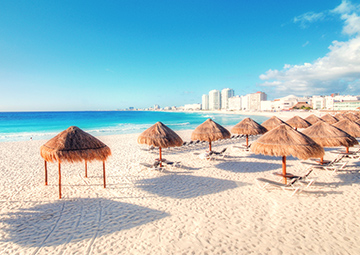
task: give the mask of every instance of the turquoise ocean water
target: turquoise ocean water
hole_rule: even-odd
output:
[[[231,126],[236,124],[244,118],[250,117],[259,123],[265,121],[268,117],[260,116],[242,115],[214,113],[162,112],[140,111],[86,111],[80,112],[0,112],[0,142],[13,141],[24,141],[32,139],[35,140],[49,139],[70,126],[77,126],[85,131],[90,133],[95,136],[135,133],[140,133],[158,121],[162,122],[174,130],[190,130],[195,128],[207,119],[211,118],[216,122],[225,126]]]

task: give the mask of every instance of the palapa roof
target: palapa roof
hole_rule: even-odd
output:
[[[231,135],[229,131],[227,129],[215,122],[211,119],[207,119],[206,121],[201,124],[192,132],[191,139],[192,140],[209,141],[207,142],[215,141],[221,139],[229,138]]]
[[[273,116],[272,117],[262,123],[261,125],[267,129],[268,131],[279,126],[280,124],[284,124],[285,122],[278,118],[279,117]]]
[[[236,134],[255,135],[263,134],[267,132],[267,129],[250,118],[245,118],[237,124],[231,129],[231,132]]]
[[[347,133],[323,121],[319,121],[313,125],[303,131],[303,133],[311,138],[322,147],[334,147],[341,146],[350,147],[358,144],[357,140],[353,137]]]
[[[345,120],[340,121],[332,125],[344,131],[350,135],[356,138],[360,137],[360,125],[350,120],[345,119]]]
[[[165,148],[172,147],[180,146],[183,144],[183,140],[171,129],[167,127],[167,126],[160,122],[158,122],[140,134],[137,140],[138,144],[146,144],[150,146]]]
[[[310,125],[312,124],[298,116],[295,116],[290,119],[286,121],[286,123],[294,128],[306,128],[310,126],[312,126]]]
[[[319,158],[323,157],[324,153],[324,149],[313,140],[307,136],[295,130],[289,126],[282,123],[280,126],[268,132],[254,142],[252,144],[250,148],[254,153],[275,156],[287,156],[291,155],[300,159],[307,159],[311,157],[315,158]]]
[[[320,119],[322,122],[322,119],[321,119],[315,115],[313,114],[312,114],[306,118],[304,119],[307,121],[312,125],[319,121]]]
[[[110,148],[98,139],[75,126],[72,126],[67,129],[63,131],[40,147],[40,152],[41,156],[45,161],[52,162],[56,161],[59,162],[67,161],[68,162],[79,162],[84,160],[88,161],[97,160],[103,161],[107,159],[111,154]]]
[[[331,115],[327,113],[327,114],[321,117],[322,120],[330,124],[333,124],[339,121],[338,119]]]
[[[346,119],[348,119],[344,114],[338,113],[335,115],[335,118],[339,120],[340,121]]]
[[[344,115],[344,116],[348,118],[348,119],[352,121],[356,121],[360,118],[354,114],[350,112],[349,112]]]

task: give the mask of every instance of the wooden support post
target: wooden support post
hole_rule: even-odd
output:
[[[87,161],[85,159],[85,178],[89,177],[87,175]]]
[[[45,169],[45,185],[47,186],[48,185],[48,181],[47,168],[47,161],[44,161]]]
[[[160,146],[159,148],[159,157],[160,167],[162,167],[162,150]]]
[[[346,153],[349,153],[349,147],[346,147]]]
[[[248,147],[248,133],[246,136],[246,147]]]
[[[209,141],[209,151],[210,153],[212,149],[211,146],[211,141]]]
[[[323,157],[321,157],[320,162],[321,165],[323,165],[324,161],[323,162]]]
[[[106,188],[106,182],[105,169],[105,161],[103,161],[103,176],[104,184],[104,188]]]
[[[286,156],[283,156],[282,159],[282,175],[283,173],[284,184],[287,184],[286,171]]]
[[[59,160],[58,164],[59,178],[59,199],[63,198],[62,197],[61,188],[61,164]]]

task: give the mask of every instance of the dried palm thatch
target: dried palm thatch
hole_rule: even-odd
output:
[[[275,116],[272,116],[272,117],[262,123],[261,125],[267,129],[268,131],[273,129],[279,126],[280,124],[284,124],[286,122],[284,122],[280,119]]]
[[[254,153],[275,156],[282,156],[282,174],[284,178],[284,182],[286,183],[286,156],[292,155],[293,156],[302,159],[307,159],[311,157],[323,157],[324,153],[324,149],[316,143],[312,139],[305,135],[282,123],[280,126],[270,131],[265,134],[252,144],[251,149]]]
[[[353,137],[347,133],[325,122],[321,121],[304,130],[303,133],[311,138],[322,147],[336,147],[341,146],[350,147],[358,144],[357,140]]]
[[[312,124],[298,116],[295,116],[290,119],[286,121],[287,124],[296,129],[299,128],[308,128],[306,127],[312,126],[310,125]]]
[[[256,135],[263,134],[267,132],[267,129],[250,118],[246,118],[234,126],[231,130],[231,132],[237,134],[241,134],[246,135],[246,146],[248,146],[248,135]]]
[[[354,114],[350,112],[347,113],[343,115],[349,119],[349,120],[354,121],[356,121],[360,118]]]
[[[340,121],[346,119],[348,119],[344,114],[338,113],[334,116],[334,117]]]
[[[227,129],[215,122],[211,119],[207,119],[206,121],[201,124],[193,131],[191,136],[191,140],[196,140],[205,141],[209,142],[209,149],[211,152],[211,142],[216,140],[229,138],[231,135],[229,131]]]
[[[160,122],[158,122],[140,134],[137,140],[138,144],[146,144],[150,146],[158,147],[159,149],[159,157],[160,167],[162,167],[162,148],[175,147],[180,146],[183,144],[183,140],[171,129],[167,127],[167,126]]]
[[[93,136],[85,132],[76,126],[72,126],[67,129],[63,131],[40,147],[40,152],[41,156],[45,161],[50,162],[64,162],[62,161],[73,162],[90,161],[97,160],[104,161],[111,155],[111,151],[109,147],[99,140]]]
[[[359,138],[360,136],[360,125],[350,120],[345,120],[347,119],[343,120],[332,125],[344,131],[350,135],[356,138]]]
[[[346,146],[346,152],[349,152],[349,148],[359,143],[357,141],[354,137],[342,130],[325,122],[319,122],[311,126],[302,132],[310,137],[323,147],[331,147]],[[323,164],[323,159],[322,157],[320,163]]]
[[[167,126],[160,122],[158,122],[140,134],[137,140],[138,144],[148,144],[146,145],[162,148],[164,148],[180,146],[183,144],[183,140],[171,129],[167,127]]]
[[[327,114],[322,117],[321,118],[322,120],[330,124],[333,124],[339,121],[338,119],[333,116],[329,114]]]
[[[312,114],[306,118],[304,119],[307,121],[312,125],[319,121],[319,120],[322,121],[322,119],[321,119],[315,115],[313,114]]]
[[[61,162],[78,162],[85,161],[85,177],[87,177],[87,162],[89,161],[98,160],[103,161],[103,176],[104,188],[106,187],[105,172],[105,160],[111,155],[111,151],[109,147],[96,138],[75,126],[72,126],[63,131],[40,147],[40,152],[41,156],[45,161],[45,185],[47,185],[47,162],[52,162],[57,161],[59,170],[59,198],[61,199],[62,196],[61,191]]]
[[[250,118],[246,118],[234,126],[231,130],[231,132],[237,134],[252,135],[256,135],[263,134],[267,132],[267,129]]]
[[[321,157],[324,155],[324,151],[322,147],[309,137],[300,132],[297,131],[286,125],[282,124],[280,126],[270,131],[265,134],[252,144],[251,149],[254,153],[275,156],[287,156],[291,155],[300,159],[307,159],[311,157]]]

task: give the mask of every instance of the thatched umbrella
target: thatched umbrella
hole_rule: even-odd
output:
[[[231,130],[232,133],[246,135],[246,145],[248,148],[248,135],[256,135],[263,134],[267,132],[267,129],[250,118],[246,118],[234,126]]]
[[[277,127],[281,124],[282,124],[286,123],[277,117],[276,116],[272,116],[272,117],[262,123],[261,125],[267,129],[268,131]]]
[[[356,138],[359,138],[360,136],[360,125],[350,120],[345,120],[347,119],[343,120],[332,125],[344,131],[350,135]],[[349,153],[349,147],[346,147],[346,153]]]
[[[45,185],[47,185],[47,162],[58,162],[59,174],[59,198],[61,198],[61,162],[78,162],[85,161],[85,177],[87,177],[87,162],[95,160],[103,161],[103,172],[104,188],[106,187],[105,172],[105,161],[111,154],[110,148],[98,139],[87,133],[75,126],[72,126],[63,131],[40,147],[40,152],[41,156],[45,161]]]
[[[334,117],[340,121],[346,119],[348,119],[344,114],[338,113],[334,116]]]
[[[312,126],[310,125],[312,124],[298,116],[295,116],[290,119],[286,121],[286,123],[297,130],[297,128],[306,128],[310,126]]]
[[[313,114],[312,114],[306,118],[304,119],[307,121],[312,125],[319,121],[320,120],[322,121],[320,118]]]
[[[146,144],[150,146],[158,147],[159,149],[159,156],[160,168],[162,165],[162,148],[164,148],[180,146],[183,144],[183,140],[171,129],[167,127],[167,126],[160,122],[158,122],[140,134],[137,140],[138,144]]]
[[[265,134],[252,144],[251,149],[254,153],[275,156],[282,156],[282,174],[284,177],[284,181],[286,184],[286,156],[291,155],[300,159],[307,159],[311,157],[323,157],[324,153],[324,149],[313,140],[307,136],[303,134],[284,124],[281,124],[280,126],[270,131]]]
[[[321,117],[322,120],[330,124],[333,124],[339,121],[338,119],[331,115],[327,113],[327,114]]]
[[[354,121],[356,121],[360,118],[354,114],[350,112],[347,113],[343,115],[349,119],[349,120]]]
[[[347,133],[323,121],[319,121],[310,127],[304,130],[303,133],[311,138],[322,147],[336,147],[341,146],[350,147],[358,144],[357,140],[353,137]],[[323,158],[321,158],[320,163],[323,164]]]
[[[205,141],[209,142],[209,151],[211,151],[211,142],[216,140],[230,138],[231,134],[228,130],[212,120],[213,119],[207,119],[206,121],[201,124],[193,131],[191,136],[191,140],[196,140]]]

